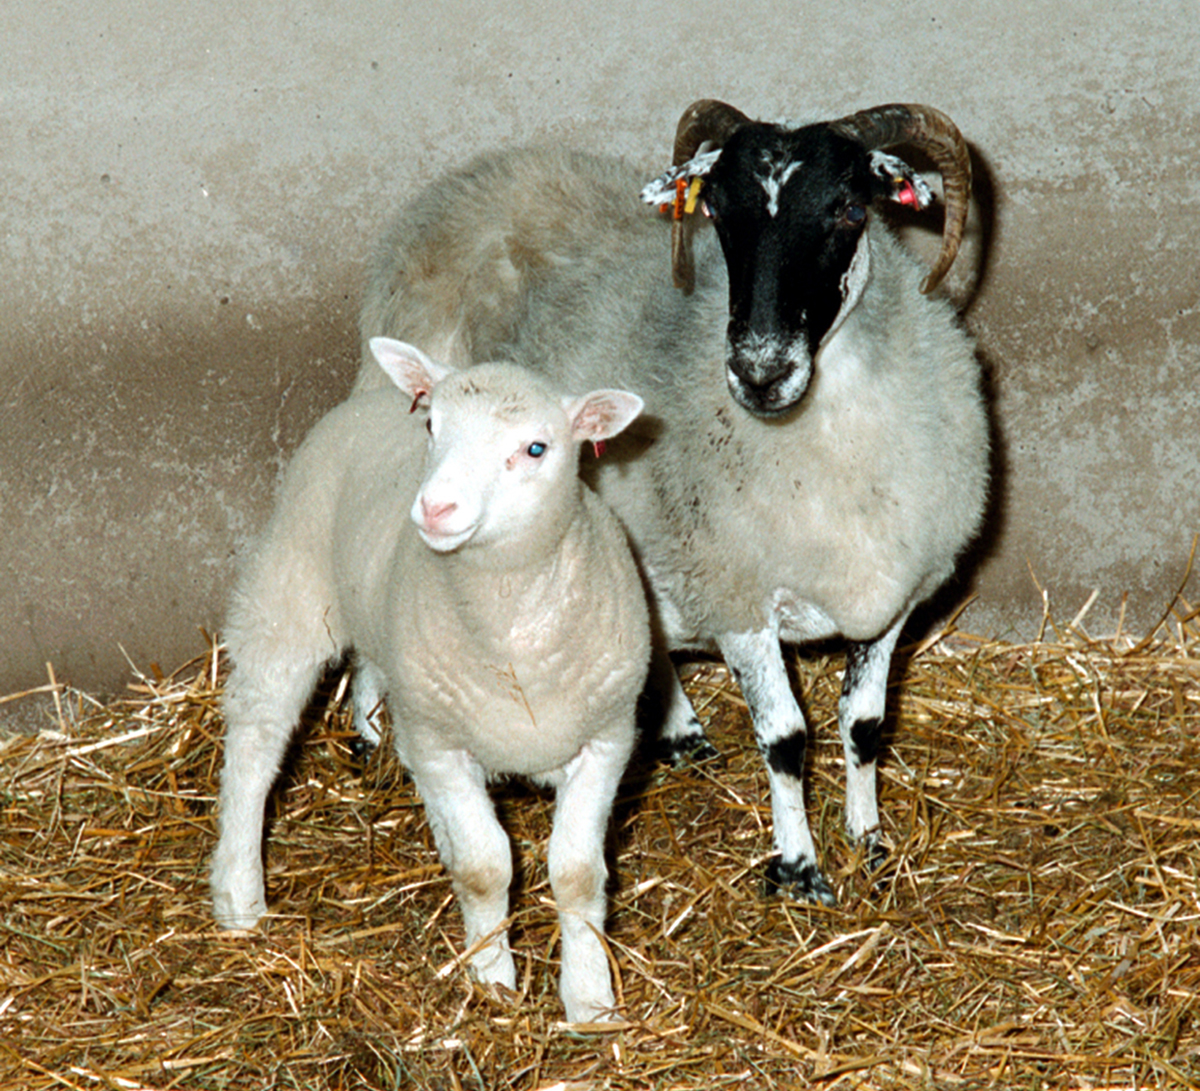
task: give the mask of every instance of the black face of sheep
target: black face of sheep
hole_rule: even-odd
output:
[[[693,251],[695,194],[700,187],[703,207],[715,223],[729,272],[730,312],[726,350],[727,378],[734,399],[756,416],[773,417],[787,413],[802,400],[812,379],[814,358],[859,300],[869,276],[868,206],[884,197],[920,210],[934,198],[929,186],[905,163],[882,149],[907,143],[925,153],[942,173],[945,207],[942,250],[920,290],[932,292],[953,262],[961,242],[969,201],[971,167],[968,147],[952,120],[931,106],[886,104],[830,122],[794,129],[756,121],[719,100],[699,100],[684,111],[677,128],[672,168],[642,190],[644,201],[673,205],[672,262],[674,284],[690,295],[697,283]]]
[[[752,124],[734,132],[704,182],[704,204],[716,227],[728,267],[730,320],[728,327],[726,365],[731,395],[747,410],[764,417],[786,413],[801,400],[811,381],[813,358],[843,309],[854,305],[865,275],[865,260],[860,255],[869,204],[891,192],[892,186],[872,170],[872,161],[861,144],[820,125],[790,131],[769,125]]]

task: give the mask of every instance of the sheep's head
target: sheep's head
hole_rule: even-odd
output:
[[[370,341],[371,352],[396,386],[412,400],[410,413],[425,405],[429,438],[422,481],[409,513],[423,541],[437,553],[452,553],[467,547],[488,546],[486,554],[501,565],[514,554],[532,558],[554,550],[578,500],[577,467],[582,443],[600,444],[622,431],[642,410],[642,398],[624,391],[601,389],[579,397],[562,394],[540,375],[508,363],[485,363],[457,371],[435,362],[411,345],[378,336]]]
[[[793,128],[753,121],[724,103],[704,99],[686,110],[677,131],[674,166],[642,192],[652,204],[685,190],[716,227],[729,271],[730,311],[726,355],[727,377],[733,397],[748,410],[764,417],[783,414],[800,402],[811,380],[813,357],[860,300],[870,270],[866,235],[871,205],[884,199],[923,209],[932,199],[932,191],[908,165],[881,149],[905,143],[928,153],[943,175],[946,210],[942,251],[921,290],[931,292],[952,264],[961,240],[969,200],[970,164],[965,142],[951,120],[929,106],[881,106],[834,122]],[[682,201],[677,204],[672,250],[675,284],[688,293],[694,288],[691,236],[696,222]]]

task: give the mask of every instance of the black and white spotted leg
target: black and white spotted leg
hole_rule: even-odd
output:
[[[887,859],[887,848],[882,844],[877,799],[876,768],[886,704],[887,686],[891,659],[906,616],[877,640],[866,642],[851,642],[847,647],[845,673],[839,705],[839,729],[846,761],[846,828],[851,839],[864,845],[868,864],[873,871]]]
[[[649,685],[661,707],[662,725],[660,736],[660,751],[664,759],[676,767],[715,759],[720,756],[705,735],[703,727],[682,687],[678,674],[667,652],[656,645],[651,658]]]
[[[745,698],[753,722],[758,745],[766,763],[771,796],[774,846],[779,856],[768,865],[767,882],[769,892],[777,891],[799,900],[834,905],[837,899],[818,865],[816,851],[806,813],[803,785],[807,732],[804,717],[792,691],[778,638],[772,630],[725,635],[717,643]]]

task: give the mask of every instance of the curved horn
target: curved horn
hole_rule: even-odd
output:
[[[735,129],[751,121],[746,115],[729,104],[713,99],[702,99],[691,104],[684,112],[677,126],[674,148],[673,165],[679,166],[691,159],[705,142],[718,147],[723,145]]]
[[[960,131],[949,117],[933,107],[911,104],[889,104],[858,112],[830,124],[834,130],[862,144],[869,151],[904,143],[910,144],[929,155],[942,175],[945,212],[942,247],[939,255],[922,286],[922,292],[928,294],[938,285],[954,261],[962,239],[968,211],[971,185],[971,169],[969,149]]]
[[[714,99],[702,99],[691,104],[683,113],[677,126],[673,155],[673,166],[680,166],[693,158],[704,143],[720,148],[736,129],[750,120],[746,115],[729,104]],[[688,295],[694,290],[695,278],[692,243],[695,226],[690,217],[686,216],[672,223],[672,268],[674,285]]]

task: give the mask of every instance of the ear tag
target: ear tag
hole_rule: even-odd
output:
[[[892,183],[897,186],[895,199],[900,204],[906,207],[919,209],[921,206],[920,199],[913,184],[905,178],[895,178]]]
[[[701,190],[703,186],[703,178],[696,176],[689,181],[686,177],[677,178],[674,182],[675,196],[671,205],[663,205],[659,207],[661,212],[671,211],[674,221],[681,221],[685,215],[691,215],[695,213]]]
[[[679,177],[674,181],[675,191],[675,196],[673,204],[673,219],[676,221],[682,221],[685,210],[688,184],[686,177]]]
[[[597,440],[592,443],[594,455],[595,458],[603,457],[606,447],[606,442],[603,440]]]
[[[428,392],[422,389],[416,392],[410,407],[409,414],[415,413],[419,406],[423,398],[425,398]]]

